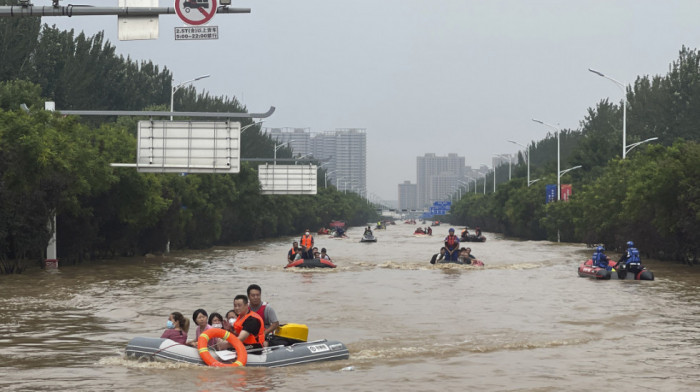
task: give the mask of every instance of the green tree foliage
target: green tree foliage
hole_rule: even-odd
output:
[[[257,166],[243,162],[240,175],[209,175],[143,174],[127,168],[112,168],[109,163],[135,162],[137,118],[106,118],[80,119],[43,111],[45,97],[56,100],[59,108],[123,110],[168,110],[172,81],[170,73],[148,62],[137,63],[116,55],[113,47],[99,35],[87,37],[45,26],[34,42],[17,51],[4,50],[2,70],[12,69],[16,72],[5,72],[0,83],[0,273],[20,272],[29,263],[40,263],[54,227],[48,223],[57,215],[58,257],[65,263],[118,255],[131,255],[163,251],[169,242],[173,248],[201,248],[280,235],[299,234],[303,229],[324,226],[332,219],[341,219],[357,225],[376,220],[375,210],[357,195],[338,192],[334,187],[321,188],[317,196],[262,196],[257,175]],[[245,108],[235,99],[198,94],[191,85],[177,91],[175,104],[178,111],[245,112]],[[255,125],[242,134],[242,157],[272,159],[275,143]],[[291,149],[280,148],[278,158],[291,157]],[[20,109],[22,102],[30,108],[29,114]],[[253,124],[251,119],[242,119],[242,126]],[[7,68],[6,64],[22,65]]]
[[[584,242],[590,244],[603,244],[609,249],[622,250],[626,241],[632,240],[639,244],[642,251],[660,258],[697,262],[700,245],[700,201],[700,154],[698,146],[700,114],[700,54],[696,51],[683,47],[666,76],[640,77],[627,92],[627,145],[654,137],[660,138],[657,142],[636,147],[622,161],[622,107],[603,100],[589,110],[577,131],[563,130],[561,142],[562,170],[580,164],[584,168],[566,174],[562,179],[562,184],[573,183],[574,194],[569,202],[544,203],[545,185],[556,183],[556,134],[530,145],[532,179],[541,178],[539,182],[526,187],[526,161],[520,158],[514,172],[515,178],[508,183],[499,185],[496,194],[467,194],[453,207],[452,214],[458,221],[525,238]],[[504,178],[500,168],[498,179]]]

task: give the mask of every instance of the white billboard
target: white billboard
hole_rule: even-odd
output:
[[[312,195],[317,194],[317,171],[318,167],[315,165],[259,165],[258,169],[259,175],[259,179],[262,189],[261,193],[269,195],[291,195],[295,194]]]
[[[205,173],[240,173],[240,122],[204,122],[182,121],[139,121],[138,126],[137,168],[138,172]]]

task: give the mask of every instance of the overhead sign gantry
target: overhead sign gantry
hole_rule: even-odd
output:
[[[228,14],[251,13],[251,8],[230,8],[231,0],[221,0],[218,6],[216,0],[173,0],[173,7],[157,7],[158,0],[119,0],[119,7],[96,7],[88,5],[74,5],[60,6],[58,0],[53,0],[53,6],[35,6],[28,0],[20,0],[20,5],[0,6],[0,17],[43,17],[111,15],[118,15],[119,40],[158,39],[158,16],[164,14],[178,14],[178,5],[186,17],[181,17],[185,23],[192,25],[200,25],[207,22],[216,14]],[[203,7],[204,2],[208,3],[208,8]],[[189,24],[188,20],[194,22]]]

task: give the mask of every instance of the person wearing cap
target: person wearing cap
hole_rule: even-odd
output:
[[[301,258],[301,250],[299,249],[298,242],[294,241],[291,249],[289,250],[288,255],[288,264],[292,262]]]
[[[301,246],[302,256],[303,259],[313,259],[314,257],[312,250],[314,245],[314,237],[310,234],[310,230],[307,228],[301,238],[299,242],[300,246]]]
[[[445,259],[449,261],[458,261],[459,253],[459,244],[460,246],[459,238],[455,234],[454,228],[450,228],[449,233],[444,242],[446,250]]]

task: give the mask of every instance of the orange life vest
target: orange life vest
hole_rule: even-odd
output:
[[[260,328],[257,335],[250,334],[244,341],[243,339],[243,344],[247,345],[258,344],[262,345],[265,341],[264,330],[264,322],[258,313],[249,310],[246,314],[242,316],[238,316],[234,324],[234,330],[236,335],[238,336],[242,330],[244,321],[249,317],[253,317],[258,319],[260,323]]]
[[[300,242],[301,246],[307,248],[307,249],[311,249],[313,246],[313,237],[310,235],[303,235]]]
[[[450,249],[454,249],[456,244],[457,244],[460,242],[456,239],[458,238],[454,235],[448,235],[445,242],[447,248]]]

